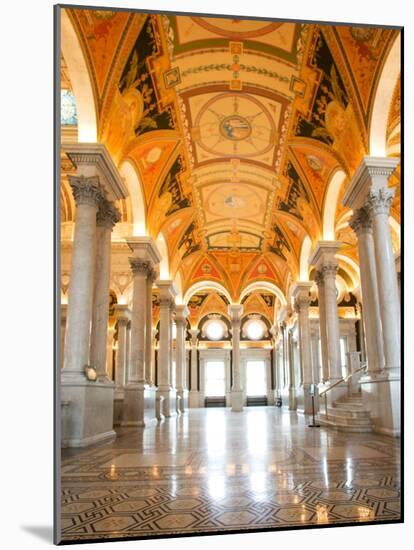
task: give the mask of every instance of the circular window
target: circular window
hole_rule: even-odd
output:
[[[223,338],[224,332],[224,328],[222,323],[218,321],[210,321],[206,327],[206,331],[205,331],[208,338],[208,339],[213,340],[219,340]]]
[[[262,322],[253,320],[253,321],[248,322],[247,326],[246,327],[246,333],[248,338],[252,340],[259,340],[263,338],[265,330]]]

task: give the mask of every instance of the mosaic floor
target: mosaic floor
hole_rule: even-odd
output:
[[[308,428],[305,417],[273,408],[252,407],[241,413],[233,413],[228,409],[199,409],[144,429],[126,428],[118,430],[118,438],[111,443],[84,450],[64,450],[62,465],[62,541],[91,540],[241,530],[259,530],[308,525],[341,524],[370,521],[398,521],[400,517],[399,440],[372,434],[345,434],[322,428]]]

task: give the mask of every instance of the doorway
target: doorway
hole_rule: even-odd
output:
[[[248,360],[246,363],[246,394],[247,406],[258,406],[267,405],[267,387],[266,364],[265,360]]]

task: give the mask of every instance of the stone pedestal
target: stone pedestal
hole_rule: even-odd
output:
[[[244,400],[244,394],[241,381],[240,364],[240,332],[241,318],[243,311],[243,306],[238,304],[233,304],[228,306],[228,311],[232,325],[232,362],[233,382],[231,392],[231,410],[234,412],[240,412],[243,410]]]
[[[66,428],[66,432],[62,434],[62,447],[83,447],[103,441],[115,437],[116,435],[112,428],[113,424],[113,403],[114,389],[113,385],[105,383],[83,381],[76,384],[72,381],[67,383],[62,379],[61,390],[61,397],[62,401],[67,402],[68,411]]]

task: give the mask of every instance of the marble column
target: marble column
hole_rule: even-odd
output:
[[[103,198],[99,205],[99,209],[96,218],[97,229],[96,240],[95,282],[92,321],[90,351],[90,363],[96,368],[98,381],[112,383],[108,375],[107,368],[107,338],[109,314],[109,301],[110,281],[111,259],[111,233],[114,226],[120,219],[120,214],[117,208],[110,202]]]
[[[99,205],[105,196],[97,176],[87,177],[81,175],[69,177],[77,208],[72,254],[64,355],[64,362],[61,378],[61,399],[68,403],[69,420],[66,424],[67,428],[62,435],[62,447],[82,447],[115,436],[113,429],[113,385],[86,379],[85,366],[89,364],[90,338],[92,315],[95,266],[96,234],[96,215]]]
[[[393,157],[367,157],[363,158],[352,178],[343,196],[343,205],[356,211],[363,207],[371,217],[375,255],[375,267],[376,271],[384,357],[384,369],[370,372],[360,379],[362,394],[365,405],[370,409],[373,425],[376,432],[394,436],[400,434],[400,418],[401,414],[400,397],[400,364],[401,358],[400,307],[397,278],[392,246],[389,214],[395,190],[388,186],[388,180],[401,160]],[[363,302],[364,318],[367,314],[367,307]],[[365,327],[367,331],[368,322]]]
[[[178,407],[181,413],[184,413],[188,397],[188,393],[186,381],[186,350],[185,346],[186,340],[185,338],[186,332],[187,317],[189,313],[188,308],[184,305],[177,305],[176,308],[175,318],[176,328],[176,382],[177,398],[179,398],[179,403]]]
[[[234,412],[239,412],[243,410],[243,392],[240,368],[240,332],[241,318],[243,311],[243,306],[239,304],[232,304],[228,306],[228,311],[232,326],[232,356],[233,378],[233,382],[231,392],[231,410]]]
[[[169,280],[158,280],[156,283],[159,289],[160,319],[159,332],[160,330],[158,357],[158,381],[157,398],[161,403],[160,410],[165,417],[169,417],[174,415],[176,411],[175,404],[175,391],[171,386],[171,351],[172,347],[171,334],[172,312],[174,305],[174,299],[177,294],[173,281]]]
[[[90,331],[92,318],[92,307],[95,266],[96,226],[96,214],[100,203],[103,198],[103,192],[100,186],[98,177],[68,176],[76,204],[76,218],[72,253],[66,328],[64,359],[64,365],[62,373],[63,381],[72,378],[76,380],[85,380],[84,368],[89,362]]]
[[[295,302],[295,308],[298,316],[298,320],[300,339],[300,352],[302,364],[302,385],[301,390],[304,394],[301,397],[301,408],[305,414],[312,414],[312,403],[309,394],[310,386],[313,382],[311,337],[309,317],[310,291],[313,285],[311,282],[301,282],[296,283],[293,289],[293,295]]]
[[[129,259],[130,264],[133,275],[133,292],[131,318],[130,356],[128,382],[125,388],[125,395],[122,425],[145,427],[145,356],[146,332],[152,328],[147,326],[147,278],[159,262],[161,258],[154,241],[149,237],[127,237],[126,242],[133,254]]]
[[[336,275],[338,267],[338,263],[335,255],[339,249],[340,243],[333,241],[319,241],[309,261],[316,269],[316,279],[323,278],[323,294],[325,302],[326,325],[328,357],[329,379],[330,385],[338,382],[343,379],[340,350],[340,342],[339,319],[337,300]],[[337,384],[327,395],[329,402],[332,402],[346,395],[347,389],[346,383]]]
[[[280,381],[279,362],[278,344],[279,338],[279,332],[278,327],[279,326],[275,325],[271,327],[270,332],[272,335],[272,347],[271,351],[272,355],[273,371],[274,382],[273,395],[274,402],[280,394],[281,385]]]
[[[325,293],[324,283],[324,279],[321,272],[316,272],[315,279],[318,289],[318,298],[319,320],[319,327],[321,346],[322,379],[322,382],[326,383],[329,379],[328,345],[326,325]]]
[[[114,305],[114,313],[116,321],[117,337],[117,357],[116,361],[115,384],[116,392],[120,393],[123,397],[123,392],[127,377],[127,356],[128,348],[127,344],[128,336],[128,325],[130,318],[130,313],[127,305],[120,304]]]
[[[289,402],[288,406],[289,410],[297,410],[296,386],[295,373],[295,368],[293,342],[293,333],[292,329],[287,329],[287,344],[288,366],[288,373],[289,377],[288,386],[288,394]]]
[[[117,426],[122,424],[123,407],[124,397],[124,389],[126,384],[127,370],[128,366],[127,361],[128,345],[128,325],[130,317],[130,313],[126,305],[118,304],[114,306],[114,314],[116,319],[117,341],[116,361],[115,380],[114,407],[114,425]]]
[[[190,329],[191,341],[191,348],[190,367],[191,371],[190,381],[191,385],[189,395],[189,408],[198,408],[200,405],[199,401],[198,380],[197,352],[197,338],[199,333],[199,329]]]
[[[146,307],[146,299],[147,275],[151,268],[150,262],[142,259],[143,258],[130,257],[129,260],[133,276],[133,292],[131,322],[130,363],[130,368],[128,384],[125,388],[125,395],[122,425],[127,426],[145,426],[144,418],[145,364]]]
[[[378,292],[382,323],[385,364],[385,368],[394,371],[399,371],[401,358],[400,306],[397,275],[392,247],[391,233],[388,219],[391,205],[396,189],[379,189],[371,189],[369,193],[366,206],[372,219],[377,277],[378,281]]]
[[[67,308],[67,304],[61,304],[61,319],[60,346],[60,354],[61,368],[63,368],[64,360],[64,344],[65,340],[66,324]]]
[[[357,236],[358,244],[358,252],[360,267],[361,290],[364,313],[364,328],[367,352],[368,371],[373,372],[381,370],[384,365],[384,360],[380,311],[375,260],[375,251],[372,230],[372,222],[368,212],[365,208],[360,208],[355,211],[349,223]]]
[[[154,384],[153,379],[153,347],[154,343],[152,325],[152,292],[153,284],[156,278],[156,271],[152,269],[148,274],[147,278],[146,297],[146,325],[145,348],[145,380],[147,385],[151,386]]]

